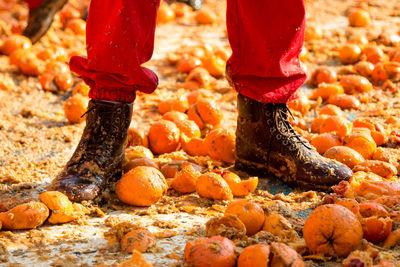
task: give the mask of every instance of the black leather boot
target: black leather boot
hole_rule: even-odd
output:
[[[36,43],[42,36],[46,34],[52,23],[55,15],[69,0],[43,0],[43,2],[37,7],[29,11],[28,25],[24,30],[22,34],[27,37],[31,39],[32,43]]]
[[[316,152],[306,140],[301,137],[291,125],[288,117],[290,112],[286,104],[261,103],[239,94],[238,97],[238,119],[236,135],[236,150],[237,158],[234,165],[236,169],[245,171],[253,175],[266,176],[271,173],[286,183],[301,186],[299,187],[317,190],[327,189],[343,180],[349,180],[352,174],[351,170],[343,164],[323,157]]]
[[[122,166],[125,155],[125,147],[127,138],[127,134],[132,115],[132,104],[118,102],[98,100],[91,100],[86,115],[86,125],[80,141],[73,155],[57,178],[53,179],[52,189],[65,193],[71,200],[76,201],[91,200],[98,196],[105,187],[109,179],[113,177],[119,179],[122,173]]]

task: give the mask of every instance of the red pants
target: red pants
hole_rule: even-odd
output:
[[[29,9],[31,9],[35,8],[41,4],[43,0],[24,0],[24,3],[25,1],[28,5]]]
[[[294,93],[306,79],[306,74],[301,70],[298,57],[303,43],[305,22],[304,0],[227,0],[227,26],[229,38],[233,53],[227,64],[227,74],[228,78],[237,91],[244,95],[261,102],[285,103],[293,97]],[[70,63],[71,70],[80,75],[91,88],[90,93],[90,98],[128,102],[134,102],[136,90],[148,93],[154,92],[158,84],[158,79],[155,73],[140,65],[150,59],[153,53],[154,37],[157,10],[159,5],[159,0],[91,0],[89,16],[87,20],[87,58],[79,57],[72,57]]]

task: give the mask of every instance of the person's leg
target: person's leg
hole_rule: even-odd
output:
[[[244,0],[228,0],[227,13],[227,26],[229,39],[233,53],[227,64],[227,75],[230,82],[238,92],[238,121],[236,139],[236,148],[237,158],[235,164],[236,168],[257,174],[265,175],[271,172],[276,176],[289,183],[320,188],[335,184],[344,179],[349,179],[351,175],[351,170],[342,165],[322,157],[315,150],[311,149],[307,141],[301,138],[290,124],[288,116],[289,111],[286,104],[291,99],[295,98],[295,93],[305,80],[306,76],[300,65],[298,56],[303,45],[305,22],[305,10],[303,0],[272,0],[266,1]]]
[[[159,0],[150,1],[136,0],[91,0],[87,22],[87,58],[81,57],[71,57],[70,66],[71,70],[80,76],[91,87],[89,95],[92,99],[89,104],[86,120],[86,126],[79,144],[75,152],[60,175],[53,180],[52,189],[64,192],[71,200],[78,201],[93,199],[101,193],[109,179],[121,175],[126,140],[132,114],[132,106],[137,90],[147,93],[153,92],[158,84],[158,77],[150,70],[140,66],[150,59],[153,52],[154,36],[157,10],[159,5]]]
[[[55,15],[67,2],[69,0],[23,0],[28,3],[29,11],[28,25],[24,30],[22,34],[27,37],[31,39],[32,43],[38,42],[42,36],[46,34],[52,23]]]

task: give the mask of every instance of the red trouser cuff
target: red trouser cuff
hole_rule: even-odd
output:
[[[39,6],[43,1],[44,0],[24,0],[28,5],[29,9],[33,9]]]
[[[136,97],[136,91],[132,91],[132,89],[130,88],[106,88],[92,87],[90,91],[89,92],[89,97],[93,99],[100,100],[105,100],[121,102],[130,103],[134,102],[134,101]]]

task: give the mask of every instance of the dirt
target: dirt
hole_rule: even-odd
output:
[[[61,225],[52,225],[47,223],[39,228],[27,231],[0,231],[0,266],[92,266],[98,264],[112,265],[129,259],[130,255],[120,250],[118,242],[127,231],[138,228],[146,228],[157,236],[157,245],[144,254],[145,258],[155,266],[184,266],[183,251],[186,241],[205,236],[205,223],[212,217],[222,215],[228,202],[203,199],[196,194],[180,195],[170,189],[164,198],[149,208],[130,207],[119,202],[113,191],[114,184],[110,184],[99,203],[82,203],[91,209],[91,214],[78,221]],[[20,73],[16,67],[10,65],[7,56],[0,55],[0,80],[10,80],[16,85],[0,92],[0,211],[4,211],[22,203],[37,199],[38,195],[43,192],[71,156],[80,138],[84,124],[69,124],[64,116],[63,104],[72,91],[54,93],[42,90],[37,77],[29,77]],[[225,0],[208,0],[205,5],[217,13],[219,19],[214,25],[204,26],[196,24],[192,16],[157,26],[154,58],[145,65],[158,73],[160,80],[159,88],[151,95],[139,94],[134,104],[133,119],[131,125],[147,131],[153,121],[161,117],[156,110],[160,101],[176,94],[184,81],[185,75],[178,73],[175,67],[166,62],[167,53],[178,49],[182,46],[205,43],[218,47],[229,47],[225,26]],[[339,48],[353,32],[366,32],[370,40],[376,40],[400,29],[400,1],[386,0],[367,1],[374,21],[368,28],[357,29],[347,27],[346,14],[358,2],[347,0],[307,0],[307,25],[321,27],[325,36],[320,40],[304,43],[309,53],[304,63],[308,74],[319,65],[328,65],[338,69],[342,67],[337,57]],[[325,193],[290,188],[268,177],[262,177],[257,190],[248,198],[258,203],[267,211],[280,213],[290,221],[299,237],[305,220],[310,211],[320,203]],[[395,90],[374,90],[373,94],[364,95],[365,100],[358,112],[352,111],[353,115],[372,117],[376,120],[383,122],[390,118],[397,118],[400,112],[398,82],[394,81]],[[223,125],[227,128],[236,129],[236,94],[223,77],[215,81],[212,90],[224,112]],[[81,54],[85,53],[84,37],[73,37],[64,31],[57,19],[49,33],[33,48],[40,50],[52,43],[63,45],[67,51],[77,51]],[[235,244],[241,249],[248,245],[261,242],[284,241],[300,252],[306,253],[304,240],[291,236],[279,238],[265,232],[253,237],[235,240]],[[27,8],[16,4],[10,11],[0,10],[0,29],[4,37],[10,33],[12,27],[24,28],[25,23],[17,23],[19,18],[27,18]],[[208,169],[224,165],[207,157],[191,157],[181,151],[159,157],[160,162],[189,159]],[[306,256],[306,266],[340,266],[341,259]],[[398,248],[391,251],[379,248],[381,257],[400,262],[400,253]],[[400,156],[393,154],[390,160],[399,166]],[[80,3],[82,11],[89,1],[83,1]],[[302,89],[306,92],[310,90],[309,85],[305,84]],[[398,124],[392,124],[393,130],[400,128]],[[69,1],[75,6],[80,1]],[[8,1],[11,5],[19,1]],[[67,42],[72,38],[73,43]]]

